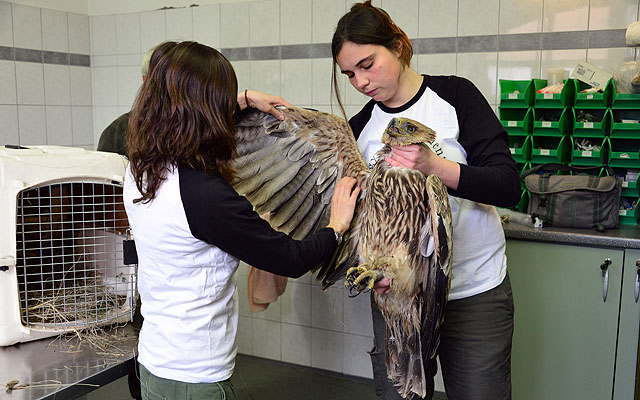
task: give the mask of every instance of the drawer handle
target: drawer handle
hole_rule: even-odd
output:
[[[637,261],[636,259],[636,264],[637,270],[635,282],[635,293],[634,291],[635,297],[635,302],[638,303],[640,292],[640,259],[638,259]]]
[[[608,268],[611,264],[612,262],[610,258],[606,258],[602,264],[600,266],[601,272],[602,270],[603,286],[603,300],[605,303],[607,299],[608,289],[609,273]]]

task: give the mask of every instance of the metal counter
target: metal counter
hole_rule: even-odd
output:
[[[29,399],[71,399],[81,396],[128,374],[134,367],[134,352],[137,346],[137,336],[134,328],[130,325],[109,330],[102,335],[117,335],[117,341],[105,340],[107,348],[103,351],[83,343],[78,347],[78,338],[70,335],[63,337],[43,339],[0,348],[0,399],[16,400]],[[17,379],[20,384],[34,385],[26,388],[6,391],[6,383]],[[44,383],[49,384],[40,387]]]
[[[599,232],[591,229],[580,229],[551,227],[535,228],[513,223],[507,223],[502,225],[507,239],[514,239],[567,244],[595,247],[640,249],[640,227],[636,226],[621,225],[618,229],[608,229],[603,232]]]

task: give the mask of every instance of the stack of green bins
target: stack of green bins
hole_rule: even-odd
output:
[[[532,79],[534,94],[532,132],[532,140],[531,163],[534,165],[552,162],[565,164],[569,162],[571,154],[571,133],[573,126],[573,113],[572,109],[575,91],[575,81],[571,79],[564,80],[564,86],[561,93],[538,93],[537,91],[547,86],[547,80],[539,79]]]
[[[617,174],[624,178],[620,212],[620,224],[637,225],[639,213],[638,206],[639,192],[636,172],[640,169],[640,94],[624,93],[617,93],[615,80],[609,82],[611,96],[609,146],[609,164]]]
[[[573,111],[573,125],[571,145],[571,155],[570,164],[576,166],[602,166],[606,164],[607,153],[609,142],[606,136],[611,118],[611,113],[609,108],[611,85],[607,85],[602,93],[579,93],[592,86],[579,81],[575,81],[575,99]]]
[[[520,172],[530,168],[532,141],[531,131],[532,127],[533,113],[532,107],[533,101],[533,85],[531,80],[499,80],[500,88],[500,103],[498,111],[500,121],[507,132],[511,154],[517,164]],[[521,200],[515,208],[518,211],[526,212],[528,204],[528,193],[522,184]]]

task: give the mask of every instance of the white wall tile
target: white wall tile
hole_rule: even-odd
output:
[[[239,276],[248,276],[249,270],[249,266],[245,262],[241,261],[239,263],[238,269],[237,267],[236,274]]]
[[[282,322],[307,326],[311,326],[311,285],[302,283],[288,282],[286,290],[281,297],[282,309]]]
[[[312,328],[312,359],[311,366],[314,367],[337,372],[342,372],[343,354],[343,333]]]
[[[280,60],[266,60],[262,61],[251,61],[250,64],[251,82],[252,86],[250,89],[264,92],[276,95],[280,95]],[[239,91],[242,91],[242,86],[239,86]]]
[[[344,291],[343,295],[344,319],[344,332],[364,336],[373,336],[373,332],[370,301],[370,293],[364,293],[352,298],[348,297],[348,292]]]
[[[639,5],[637,0],[590,0],[589,13],[589,30],[620,29],[626,29],[629,24],[638,20],[638,7]]]
[[[192,8],[179,8],[177,9],[170,9],[166,11],[167,40],[178,41],[191,40],[193,37],[193,33]]]
[[[45,105],[71,105],[70,94],[70,71],[69,66],[63,65],[43,64],[44,70],[44,79],[45,101]]]
[[[238,91],[242,92],[246,89],[253,90],[257,90],[252,86],[251,77],[251,61],[233,61],[232,65],[234,69],[238,83]]]
[[[219,49],[220,47],[220,7],[219,4],[199,7],[193,9],[193,39],[198,42],[202,43],[214,48]]]
[[[418,16],[417,12],[419,9],[419,0],[406,0],[402,1],[392,0],[382,0],[382,7],[390,16],[397,26],[405,32],[409,38],[417,38],[419,30],[418,27]]]
[[[343,320],[343,301],[342,303],[343,290],[332,287],[324,291],[318,286],[313,285],[311,290],[312,292],[312,321],[311,326],[315,328],[327,329],[335,331],[343,331],[344,327]]]
[[[43,9],[41,11],[43,46],[43,50],[62,52],[69,52],[69,39],[68,30],[67,13],[59,11]]]
[[[32,105],[18,105],[18,118],[20,141],[20,145],[41,145],[47,143],[46,128],[45,107],[41,105],[34,106]]]
[[[14,46],[20,48],[37,49],[42,50],[42,28],[40,12],[39,8],[20,5],[16,3],[12,4]]]
[[[281,323],[267,320],[253,318],[252,322],[253,326],[253,355],[260,357],[276,360],[281,360]]]
[[[68,16],[69,51],[70,53],[79,54],[90,54],[91,52],[90,40],[89,17],[84,15],[69,13]]]
[[[249,3],[234,3],[228,4],[224,3],[220,5],[221,19],[221,41],[220,48],[246,47],[249,46],[250,39],[249,16]]]
[[[311,360],[312,342],[311,335],[311,328],[307,326],[303,326],[287,324],[282,324],[282,361],[300,365],[311,366]]]
[[[548,76],[547,72],[549,68],[563,68],[567,71],[566,75],[568,76],[578,61],[586,61],[586,49],[579,49],[577,50],[549,50],[541,52],[541,71],[540,78],[547,79]]]
[[[543,11],[543,32],[575,31],[586,30],[588,26],[589,0],[565,0],[561,1],[549,0],[544,0]]]
[[[496,90],[497,82],[497,52],[488,52],[486,53],[458,53],[457,58],[457,75],[464,77],[468,79],[475,84],[485,97],[489,104],[497,104],[497,94]]]
[[[250,317],[246,317],[240,316],[238,320],[238,328],[236,338],[236,342],[239,353],[249,355],[253,355],[253,322]]]
[[[102,16],[92,16],[90,21],[91,25],[91,55],[111,55],[117,53],[116,26],[115,19],[116,19],[114,15],[106,15]]]
[[[93,103],[96,106],[118,106],[118,90],[117,67],[94,67],[92,70],[92,81]]]
[[[2,125],[0,125],[0,145],[11,144],[19,144],[18,116],[17,105],[0,105],[0,121],[2,121]]]
[[[144,54],[138,53],[134,54],[118,54],[116,57],[116,66],[135,66],[140,68],[143,55]]]
[[[499,0],[459,0],[458,17],[458,36],[485,35],[493,35],[498,33]]]
[[[370,337],[347,334],[343,334],[343,373],[345,374],[372,379],[373,375],[371,360],[371,357],[368,352],[373,348],[373,339]]]
[[[309,105],[312,103],[312,59],[297,59],[295,60],[281,60],[281,97],[292,104]]]
[[[250,33],[250,46],[268,46],[280,44],[280,15],[279,11],[278,0],[263,0],[250,3],[250,19],[248,29]]]
[[[117,55],[91,55],[91,67],[97,67],[116,66],[118,65],[117,61],[118,57]]]
[[[237,281],[236,290],[235,294],[237,297],[239,308],[239,315],[247,317],[252,317],[248,299],[247,275],[243,275],[237,274]]]
[[[534,78],[539,78],[541,61],[539,51],[515,51],[511,52],[498,52],[498,79],[515,80],[526,80]]]
[[[72,120],[73,146],[82,146],[89,145],[93,147],[94,144],[93,139],[93,112],[91,106],[71,106]]]
[[[165,11],[163,10],[158,10],[157,11],[141,12],[140,17],[141,51],[141,53],[146,53],[151,48],[165,41],[167,37]]]
[[[542,29],[542,22],[543,0],[520,0],[516,1],[500,1],[499,22],[501,34],[508,34],[523,33],[540,32]]]
[[[419,7],[419,37],[423,38],[446,37],[454,37],[457,35],[458,23],[458,1],[424,0],[420,0]]]
[[[635,48],[610,48],[608,49],[589,49],[587,52],[587,62],[614,74],[618,74],[623,64],[627,62],[635,61]]]
[[[293,44],[307,44],[312,42],[312,0],[280,0],[280,29],[280,44],[286,45]]]
[[[315,105],[329,105],[333,101],[336,105],[337,103],[331,89],[333,62],[331,58],[324,58],[320,59],[312,59],[312,71],[313,79],[312,83],[313,103]],[[344,102],[345,96],[346,80],[345,76],[343,76],[338,69],[338,88],[340,92],[341,98]]]
[[[71,106],[45,106],[46,118],[47,144],[56,145],[62,145],[71,146],[73,142],[72,121]]]
[[[16,82],[15,61],[8,61],[0,60],[0,104],[17,104],[16,89]]]
[[[118,95],[118,105],[130,108],[137,94],[138,90],[142,83],[142,78],[139,64],[138,66],[127,66],[117,67]]]
[[[14,45],[13,40],[13,27],[12,18],[11,3],[0,1],[0,46],[11,47]]]
[[[44,89],[43,64],[23,62],[15,62],[16,70],[17,98],[19,104],[23,104],[40,105],[44,104]]]
[[[276,322],[280,322],[282,318],[282,298],[280,297],[274,302],[269,304],[266,310],[252,313],[253,319],[262,319]]]
[[[455,53],[446,53],[444,54],[423,54],[413,58],[418,64],[417,71],[422,74],[435,75],[455,75],[457,72],[457,57]]]
[[[312,8],[313,6],[312,13],[313,18],[312,25],[312,39],[313,43],[331,43],[335,28],[339,20],[346,13],[345,0],[313,0]]]
[[[106,127],[110,125],[113,121],[121,115],[117,106],[93,106],[93,116],[94,126],[93,133],[94,143],[97,145],[101,134]]]
[[[123,54],[138,54],[141,52],[140,15],[139,13],[131,13],[129,14],[119,14],[115,16],[116,32],[116,51],[118,55]]]

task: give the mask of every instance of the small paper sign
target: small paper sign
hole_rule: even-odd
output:
[[[627,214],[627,210],[619,210],[619,215],[622,216],[626,216]]]
[[[592,151],[582,151],[582,157],[591,157],[592,155]]]
[[[510,93],[508,96],[509,99],[516,99],[518,98],[518,94],[516,93]]]
[[[584,124],[584,128],[592,128],[594,127],[594,123],[592,122],[585,122]]]
[[[588,100],[592,99],[595,97],[591,94],[588,94],[586,97]]]
[[[544,94],[543,98],[546,99],[553,99],[553,95],[555,94],[551,93],[544,93]]]
[[[543,121],[542,123],[542,127],[548,128],[552,126],[552,125],[551,121]]]
[[[626,188],[629,187],[629,183],[627,181],[623,181],[622,183],[622,187]]]
[[[515,154],[515,148],[510,148],[510,150],[511,154]]]
[[[550,150],[546,149],[541,149],[540,151],[540,155],[548,155],[550,154]]]

